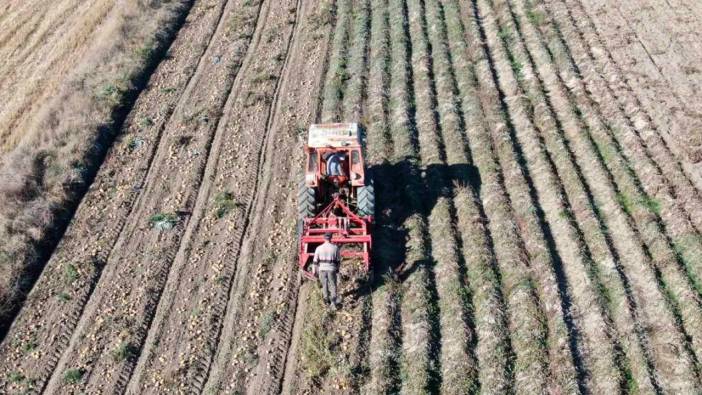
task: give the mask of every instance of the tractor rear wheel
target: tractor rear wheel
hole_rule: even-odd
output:
[[[374,186],[372,181],[367,185],[360,187],[357,192],[357,201],[358,215],[363,216],[374,216],[375,212],[375,199]]]
[[[305,183],[304,178],[300,183],[298,189],[297,204],[298,202],[298,219],[301,220],[305,218],[312,218],[315,214],[316,206],[315,193],[315,189],[307,186]]]

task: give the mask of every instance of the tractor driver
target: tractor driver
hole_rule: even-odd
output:
[[[332,309],[336,310],[338,304],[340,300],[337,294],[337,275],[341,258],[340,249],[337,245],[331,242],[332,237],[332,233],[324,233],[324,243],[318,246],[315,251],[313,261],[313,272],[318,272],[318,276],[322,286],[323,297],[325,304],[329,304]]]
[[[344,175],[342,166],[342,162],[345,158],[343,153],[339,152],[334,152],[326,155],[325,159],[327,164],[327,176],[340,176]]]

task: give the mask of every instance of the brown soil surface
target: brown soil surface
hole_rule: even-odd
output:
[[[701,7],[695,2],[654,0],[650,1],[624,2],[613,5],[605,1],[589,1],[582,1],[582,8],[583,16],[589,15],[602,41],[617,67],[621,76],[640,102],[642,122],[649,119],[657,131],[676,152],[698,187],[702,187],[701,169],[702,155],[702,104],[698,94],[702,78],[702,70],[699,65],[699,59],[702,54],[699,13]]]
[[[196,0],[174,42],[139,96],[69,226],[0,346],[0,393],[504,393],[697,393],[702,389],[702,143],[702,102],[696,97],[702,76],[699,69],[701,4],[684,0],[640,0],[629,2],[594,0]],[[342,308],[335,312],[323,306],[318,285],[297,273],[296,203],[307,126],[328,120],[364,123],[368,170],[375,179],[377,202],[372,274],[361,273],[357,262],[344,261],[340,276]],[[0,142],[8,145],[79,59],[93,32],[114,1],[11,2],[0,6],[0,81],[0,99],[10,103],[0,111]]]

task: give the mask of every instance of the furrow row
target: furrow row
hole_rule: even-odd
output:
[[[618,188],[631,186],[631,181],[622,177],[627,171],[619,169],[619,178],[612,175],[603,163],[603,159],[593,147],[590,134],[594,128],[591,123],[594,116],[587,112],[588,108],[578,106],[583,103],[573,101],[562,81],[558,79],[558,75],[553,69],[549,69],[551,58],[540,56],[532,56],[531,60],[521,59],[523,62],[536,60],[538,64],[539,78],[546,84],[544,90],[549,94],[550,111],[554,111],[563,130],[572,156],[579,165],[597,203],[593,207],[599,207],[598,211],[610,229],[614,227],[611,221],[625,221],[621,224],[629,228],[629,234],[624,234],[612,232],[613,243],[619,251],[620,258],[624,261],[625,272],[631,280],[637,283],[641,280],[636,272],[650,269],[644,265],[640,268],[633,266],[643,264],[630,259],[630,250],[635,247],[650,261],[649,253],[654,254],[654,263],[657,256],[661,259],[659,254],[666,249],[665,243],[656,245],[646,245],[650,238],[640,234],[627,219],[630,215],[623,202]],[[687,282],[675,268],[676,264],[670,265],[664,264],[662,283],[656,280],[647,286],[655,286],[659,284],[664,287],[666,283],[675,288],[678,296],[687,297],[693,303],[686,302],[681,306],[684,310],[680,313],[678,305],[668,294],[668,299],[672,304],[674,314],[682,314],[688,325],[696,325],[695,298],[685,286]],[[611,203],[606,201],[612,199],[618,203],[617,213],[608,212],[602,205]],[[675,320],[670,316],[669,324],[674,324]],[[658,277],[655,266],[652,274]],[[596,176],[592,175],[593,170],[600,173]],[[589,132],[583,135],[579,130]],[[640,298],[636,304],[642,305]],[[638,366],[638,371],[642,372],[642,367]],[[658,232],[658,238],[664,237]],[[606,146],[612,149],[611,145]]]
[[[227,11],[218,22],[216,38],[204,56],[221,56],[220,62],[206,62],[202,63],[210,72],[207,79],[199,78],[197,84],[191,84],[186,92],[187,103],[181,102],[166,126],[165,135],[158,149],[141,194],[130,214],[129,219],[108,259],[106,269],[72,336],[68,348],[64,352],[47,386],[49,392],[73,386],[96,391],[123,391],[136,365],[138,356],[144,345],[172,268],[172,264],[190,218],[195,200],[203,181],[203,176],[221,114],[232,92],[237,98],[241,91],[234,88],[249,69],[253,50],[247,47],[241,48],[240,42],[248,43],[251,35],[239,36],[229,34],[229,17],[244,7],[242,3],[229,3]],[[258,46],[269,7],[264,4],[260,11],[258,4],[249,6],[256,28],[252,41],[252,48]],[[86,379],[78,383],[65,382],[64,375],[78,370]]]
[[[179,101],[184,100],[189,85],[199,80],[196,72],[222,12],[223,2],[219,8],[213,8],[182,30],[172,47],[172,57],[161,64],[152,77],[152,88],[144,92],[125,124],[123,134],[109,154],[104,165],[65,236],[27,302],[27,306],[15,323],[3,346],[7,352],[3,352],[5,369],[23,373],[35,388],[43,385],[66,347],[81,314],[102,274],[102,270],[142,190],[145,178],[151,166],[157,149],[163,139],[164,129]],[[186,69],[192,72],[179,74],[179,79],[169,78],[174,69]],[[201,52],[192,51],[192,46],[203,48]],[[200,5],[196,5],[193,11],[199,13]],[[160,106],[151,105],[156,100],[161,102]],[[162,92],[168,82],[168,93]],[[34,371],[29,374],[23,371],[30,368]],[[242,40],[238,45],[245,46],[246,42]],[[41,361],[38,368],[36,360]]]
[[[392,141],[389,128],[389,119],[391,52],[390,24],[398,21],[402,16],[390,12],[388,0],[373,1],[371,12],[371,38],[369,55],[370,59],[366,116],[368,120],[367,129],[367,157],[376,184],[377,198],[376,223],[374,237],[376,247],[373,256],[375,279],[372,298],[372,324],[369,342],[369,380],[364,390],[368,393],[387,393],[398,392],[400,387],[399,372],[399,360],[401,341],[401,330],[399,312],[400,290],[397,282],[393,277],[393,271],[403,253],[398,220],[392,215],[398,211],[390,209],[400,196],[397,189],[390,186],[397,175],[392,168]]]
[[[227,104],[227,111],[221,119],[204,178],[213,182],[203,184],[193,210],[193,215],[174,263],[167,290],[169,294],[157,311],[158,318],[142,367],[130,384],[131,392],[170,390],[168,380],[170,370],[176,371],[180,381],[179,388],[200,393],[204,388],[212,362],[219,345],[222,325],[227,313],[232,284],[238,284],[243,271],[247,277],[251,269],[243,264],[241,258],[243,239],[252,221],[252,214],[266,167],[263,159],[269,142],[278,137],[272,129],[273,121],[278,114],[281,76],[285,74],[297,17],[297,7],[293,1],[283,4],[279,10],[268,18],[258,50],[271,54],[269,62],[254,61],[235,88],[239,92],[255,92],[264,99],[253,102],[244,95],[244,101],[235,96]],[[258,125],[263,125],[262,133],[247,133]],[[248,159],[246,167],[236,162],[235,157]],[[255,271],[259,275],[266,266],[260,265]],[[172,362],[177,359],[179,363],[177,369]]]
[[[347,54],[351,39],[350,34],[353,10],[351,0],[337,0],[335,4],[336,23],[331,50],[329,57],[329,64],[326,72],[326,76],[323,93],[321,122],[332,122],[339,121],[342,115],[343,101],[343,93],[349,78],[347,68],[348,56]]]
[[[682,99],[672,89],[655,89],[644,91],[636,86],[641,82],[626,72],[621,63],[621,53],[615,58],[613,49],[605,43],[599,28],[595,26],[593,20],[579,1],[545,1],[553,15],[557,24],[562,30],[574,57],[578,60],[578,65],[601,74],[606,82],[611,94],[603,97],[592,96],[604,104],[617,105],[632,123],[656,162],[675,183],[680,199],[684,202],[694,197],[699,202],[699,194],[702,189],[702,179],[695,170],[685,159],[691,147],[686,146],[686,136],[693,135],[687,131],[699,128],[699,121],[690,119],[686,114],[680,115],[680,111],[669,112],[669,106],[676,108],[684,108]],[[633,47],[630,56],[639,55]],[[661,96],[652,101],[651,95]],[[611,101],[609,97],[614,97],[616,101]]]
[[[521,85],[526,87],[528,97],[532,100],[533,117],[549,156],[561,180],[570,205],[569,209],[557,214],[571,219],[578,227],[589,252],[590,264],[587,272],[595,284],[598,295],[598,300],[612,326],[612,334],[624,355],[618,355],[618,364],[627,382],[620,383],[627,388],[652,388],[654,378],[649,377],[648,367],[650,363],[642,346],[647,342],[640,327],[634,327],[636,312],[632,311],[635,304],[628,289],[627,278],[618,263],[618,252],[612,248],[611,241],[607,238],[605,228],[589,187],[583,180],[582,172],[578,164],[572,162],[572,153],[561,137],[563,125],[553,112],[553,105],[545,95],[544,82],[535,68],[534,58],[525,46],[531,51],[533,42],[524,39],[524,25],[518,22],[528,20],[515,18],[511,8],[502,6],[503,19],[513,21],[507,25],[513,29],[520,41],[513,46],[513,62],[526,77],[522,79]]]

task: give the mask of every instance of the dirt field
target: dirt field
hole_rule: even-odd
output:
[[[86,53],[90,46],[96,28],[115,5],[115,1],[92,1],[82,2],[70,0],[53,2],[41,1],[16,2],[22,6],[7,5],[11,9],[4,11],[0,18],[3,28],[0,38],[0,99],[4,104],[0,113],[0,143],[4,153],[17,143],[32,120],[36,118],[41,105],[57,94],[58,86]]]
[[[640,0],[629,2],[594,0],[195,0],[167,53],[136,100],[64,234],[0,345],[0,393],[528,393],[696,393],[702,391],[702,106],[699,98],[702,6],[691,0]],[[374,231],[373,278],[367,281],[352,261],[341,266],[342,309],[335,313],[324,308],[317,285],[300,277],[296,269],[295,202],[307,125],[327,121],[357,121],[365,124],[369,170],[375,178],[378,216]],[[50,95],[49,63],[31,63],[50,47],[58,63],[75,38],[68,31],[108,2],[32,1],[0,6],[0,37],[0,95],[30,101],[37,95]],[[0,138],[10,139],[32,115],[16,116],[0,109]],[[12,37],[29,37],[21,46]]]
[[[0,226],[0,332],[4,333],[59,241],[134,103],[185,21],[192,3],[185,0],[162,2],[146,0],[121,0],[117,2],[59,2],[56,9],[48,2],[12,2],[5,5],[3,39],[0,43],[5,67],[0,68],[0,80],[8,84],[1,90],[3,101],[0,132]]]

